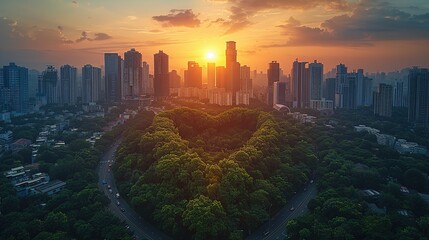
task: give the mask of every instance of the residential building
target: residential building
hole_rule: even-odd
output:
[[[157,98],[163,98],[168,97],[170,93],[169,66],[169,56],[162,51],[160,51],[156,54],[154,54],[154,80],[153,78],[154,84],[154,96]]]

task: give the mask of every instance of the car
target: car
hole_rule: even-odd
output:
[[[267,231],[264,233],[264,236],[268,236],[270,233],[271,232]]]
[[[117,192],[115,196],[117,196],[115,197],[119,199],[120,198],[120,194],[118,193]]]
[[[112,189],[109,189],[109,192],[112,193],[113,193]]]
[[[125,212],[125,209],[124,208],[120,208],[121,212]]]
[[[125,227],[127,230],[131,228],[129,227],[131,226],[127,225]]]
[[[110,168],[109,167],[108,172],[110,172]]]
[[[103,180],[102,183],[103,185],[107,184],[106,180]]]
[[[120,204],[119,200],[118,202],[117,200],[116,205],[119,206]]]
[[[112,165],[110,164],[108,165],[109,169]]]
[[[291,206],[290,211],[294,211],[295,209],[296,208],[292,207]]]
[[[111,186],[109,185],[106,186],[108,187],[106,188],[111,189]]]
[[[311,180],[310,183],[311,184],[315,181]]]

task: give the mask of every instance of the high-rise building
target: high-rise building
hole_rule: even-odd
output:
[[[46,70],[42,73],[41,78],[39,78],[39,96],[45,99],[42,101],[47,104],[55,104],[59,102],[58,91],[57,85],[58,83],[58,73],[54,66],[48,66]]]
[[[170,81],[170,88],[180,88],[181,86],[181,78],[178,74],[176,70],[172,70],[170,73],[169,79]]]
[[[77,99],[76,93],[77,89],[77,68],[74,67],[69,65],[63,65],[60,69],[60,101],[63,105],[64,104],[72,105],[76,103]]]
[[[310,88],[310,99],[313,100],[321,100],[322,98],[322,92],[323,72],[323,64],[316,61],[313,61],[315,62],[309,64],[309,68]]]
[[[2,76],[2,84],[4,89],[2,94],[5,94],[4,100],[3,98],[4,103],[10,111],[15,111],[21,113],[28,112],[29,108],[28,82],[28,68],[18,66],[14,63],[10,63],[9,65],[3,67]]]
[[[216,67],[215,63],[207,63],[207,83],[208,89],[213,89],[215,87],[216,83]]]
[[[218,66],[217,68],[216,66],[216,87],[219,88],[224,88],[225,90],[226,86],[225,82],[226,80],[226,68],[222,66]]]
[[[417,127],[429,127],[429,70],[422,68],[414,68],[410,70],[408,78],[408,98],[409,96],[408,104],[408,121],[413,124]]]
[[[82,68],[82,97],[83,103],[97,102],[100,101],[100,97],[101,77],[101,68],[93,67],[92,65],[88,64]]]
[[[141,94],[142,72],[142,57],[141,53],[137,51],[134,48],[129,51],[125,52],[124,57],[124,63],[123,82],[124,94],[123,98],[128,99],[135,99],[139,98]]]
[[[387,117],[391,117],[392,115],[393,101],[393,87],[390,85],[384,84],[380,84],[379,87],[378,91],[374,91],[374,98],[373,96],[374,101],[373,105],[374,109],[374,114],[380,116]]]
[[[236,42],[232,41],[228,41],[226,44],[226,66],[225,83],[226,91],[232,93],[232,97],[233,105],[236,105],[236,92],[240,90],[240,63],[237,62],[237,55]]]
[[[394,101],[393,106],[396,107],[407,107],[407,98],[406,87],[406,83],[402,82],[403,81],[399,81],[395,83],[394,92]]]
[[[339,64],[338,66],[337,64],[336,79],[336,92],[335,103],[337,108],[344,108],[345,103],[344,99],[345,93],[346,95],[346,90],[348,90],[347,74],[348,69],[347,68],[344,64]]]
[[[28,86],[29,98],[33,100],[34,101],[37,95],[38,91],[38,81],[40,73],[39,71],[35,70],[29,70],[28,82]]]
[[[324,96],[326,100],[328,100],[333,101],[334,105],[335,105],[336,86],[336,78],[327,78],[325,81],[325,92]]]
[[[199,64],[193,61],[189,61],[188,64],[188,68],[189,69],[185,70],[184,79],[184,87],[189,88],[202,88],[202,67],[199,66]]]
[[[122,69],[121,65],[122,59],[118,53],[105,53],[104,56],[105,72],[106,94],[106,98],[107,102],[111,103],[116,102],[120,102],[122,99]]]
[[[273,89],[273,105],[277,104],[286,105],[286,91],[287,83],[285,82],[274,82]]]
[[[306,66],[307,62],[300,62],[298,60],[294,61],[291,73],[292,91],[293,107],[298,108],[310,108],[310,91],[309,70]]]
[[[169,81],[169,56],[162,51],[158,51],[160,52],[154,55],[154,95],[159,98],[168,97],[169,95],[170,86]]]
[[[273,105],[274,89],[274,83],[280,81],[280,66],[278,62],[276,61],[271,61],[273,62],[269,63],[269,68],[267,71],[267,76],[268,82],[267,87],[268,85],[267,92],[267,105],[271,106]]]
[[[142,94],[146,95],[150,95],[153,94],[153,82],[149,77],[150,73],[149,72],[149,65],[147,62],[143,62],[142,69]]]
[[[253,98],[253,85],[251,75],[250,67],[249,67],[246,65],[240,67],[240,75],[241,83],[240,90],[243,92],[249,93],[251,98],[252,96]]]

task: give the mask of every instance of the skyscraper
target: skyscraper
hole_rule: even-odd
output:
[[[324,98],[325,96],[326,100],[330,100],[333,101],[335,107],[335,102],[336,84],[336,78],[327,78],[325,81],[325,91]]]
[[[273,105],[277,104],[286,105],[286,91],[287,83],[285,82],[274,82],[273,89]]]
[[[310,100],[321,100],[322,98],[322,92],[323,72],[323,64],[316,61],[313,61],[315,62],[309,64],[309,68],[310,88]]]
[[[236,92],[239,91],[240,85],[240,65],[237,61],[237,57],[236,42],[232,41],[228,41],[226,44],[226,66],[225,85],[226,91],[232,93],[233,105],[236,105]]]
[[[170,88],[180,88],[181,86],[181,78],[178,74],[176,70],[172,70],[170,73],[169,79],[170,81]]]
[[[216,67],[215,63],[207,63],[207,79],[208,89],[213,89],[215,87],[216,83]]]
[[[46,104],[54,104],[59,102],[57,86],[58,80],[58,75],[57,71],[54,66],[47,66],[47,68],[42,74],[39,85],[39,96],[46,99],[45,100]]]
[[[217,66],[219,67],[216,67],[216,87],[219,88],[224,88],[225,90],[226,86],[225,82],[226,80],[226,71],[225,67],[221,66]]]
[[[147,62],[143,62],[142,69],[142,94],[146,95],[150,95],[153,94],[153,83],[149,77],[149,65]]]
[[[335,103],[337,108],[345,108],[344,97],[348,89],[347,76],[347,71],[348,71],[347,67],[343,64],[339,64],[338,66],[337,64],[336,81],[336,96]]]
[[[28,112],[29,105],[28,86],[28,69],[26,68],[17,66],[15,63],[11,63],[8,65],[3,67],[3,71],[0,73],[3,75],[3,79],[2,84],[4,88],[8,89],[9,94],[6,93],[6,89],[4,94],[8,97],[4,99],[6,104],[9,105],[9,110],[18,112],[23,113]],[[9,104],[6,103],[9,102]]]
[[[294,61],[291,73],[292,91],[293,107],[298,108],[310,108],[310,97],[309,74],[309,70],[306,66],[307,62],[300,62]]]
[[[170,90],[169,81],[169,56],[162,51],[158,51],[160,52],[154,55],[154,93],[155,97],[161,98],[170,96],[169,95],[169,88]]]
[[[107,102],[111,103],[116,102],[120,102],[122,99],[122,73],[121,62],[122,60],[118,53],[105,53],[104,56],[105,72],[106,94],[106,98]]]
[[[88,64],[82,68],[82,98],[84,103],[97,102],[100,100],[100,96],[101,76],[101,68],[93,67],[92,65]]]
[[[40,73],[39,71],[35,70],[29,70],[28,85],[29,91],[28,89],[29,94],[29,98],[33,100],[31,101],[34,101],[37,95],[38,91],[38,81]]]
[[[280,66],[278,62],[276,61],[271,61],[273,62],[269,63],[269,68],[267,71],[268,86],[267,91],[267,105],[271,106],[273,105],[274,89],[274,83],[280,81]]]
[[[408,78],[408,94],[409,98],[408,105],[408,121],[413,124],[417,127],[429,127],[429,69],[414,68],[410,70]]]
[[[196,88],[202,88],[202,67],[199,66],[199,64],[193,61],[189,61],[188,64],[188,68],[186,71],[185,69],[184,87],[189,88],[189,87]]]
[[[141,94],[142,72],[142,54],[137,51],[134,48],[124,54],[124,72],[123,77],[124,77],[123,81],[124,95],[123,97],[127,99],[134,99],[139,98]]]
[[[374,114],[380,116],[387,117],[391,117],[392,115],[393,101],[393,87],[390,85],[384,84],[380,84],[379,87],[378,91],[374,91],[374,98],[373,96],[374,101],[373,105],[374,109]]]
[[[240,74],[241,83],[240,90],[242,91],[250,94],[251,97],[253,94],[253,86],[251,75],[250,67],[249,67],[246,65],[242,66],[241,65]]]
[[[76,93],[77,89],[77,68],[74,67],[69,65],[63,65],[60,69],[60,77],[61,75],[60,82],[60,95],[61,103],[71,105],[76,103],[77,97]]]

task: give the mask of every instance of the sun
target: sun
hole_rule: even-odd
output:
[[[209,51],[206,55],[206,59],[208,60],[211,60],[212,61],[216,59],[216,57],[215,53],[210,51],[210,53]]]

